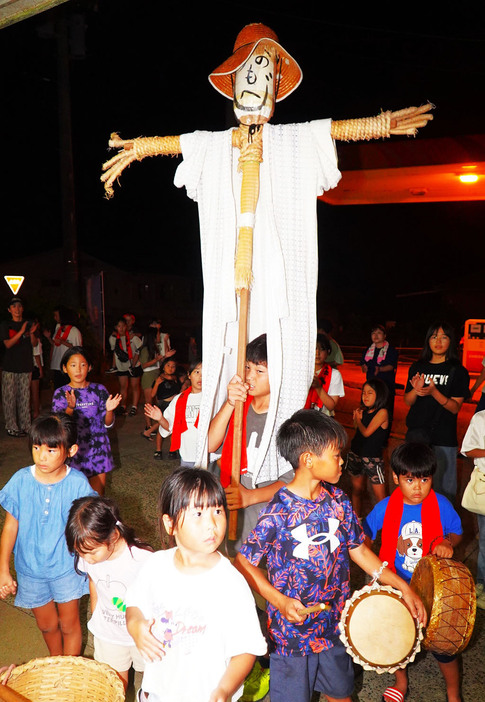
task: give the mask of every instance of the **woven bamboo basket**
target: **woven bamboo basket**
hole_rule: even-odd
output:
[[[114,670],[107,665],[90,659],[74,656],[55,656],[35,659],[13,669],[7,683],[8,687],[18,693],[31,702],[124,702],[125,697],[123,683]]]

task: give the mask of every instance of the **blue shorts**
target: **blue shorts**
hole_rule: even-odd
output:
[[[52,580],[39,580],[17,573],[17,581],[18,587],[16,597],[14,602],[16,606],[28,609],[32,609],[46,605],[51,601],[59,603],[65,603],[79,599],[84,595],[89,593],[89,582],[85,575],[79,575],[74,570],[59,578]]]
[[[287,702],[293,700],[300,702],[310,702],[314,690],[338,699],[351,696],[354,686],[354,672],[352,660],[347,653],[343,644],[338,640],[331,648],[318,653],[314,653],[303,656],[284,656],[276,654],[270,654],[270,694],[271,702]]]

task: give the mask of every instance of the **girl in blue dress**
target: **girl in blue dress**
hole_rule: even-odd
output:
[[[31,609],[51,655],[80,655],[82,636],[79,614],[79,598],[88,592],[87,580],[75,571],[74,560],[67,547],[64,532],[72,502],[79,497],[95,494],[85,477],[78,471],[72,470],[68,464],[77,452],[75,421],[64,413],[36,417],[30,430],[29,441],[34,464],[18,470],[0,492],[0,504],[6,511],[5,522],[0,541],[0,598],[4,599],[9,595],[16,595],[15,604],[20,607]],[[15,560],[16,581],[10,573],[10,558],[13,551]]]

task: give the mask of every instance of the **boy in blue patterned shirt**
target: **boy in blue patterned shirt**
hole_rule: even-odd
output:
[[[234,564],[245,576],[251,587],[267,600],[268,629],[270,653],[270,702],[286,702],[290,699],[310,702],[314,690],[323,693],[329,701],[339,700],[350,702],[354,683],[352,661],[339,639],[338,624],[344,604],[350,595],[349,557],[369,575],[382,567],[380,559],[365,545],[362,529],[348,497],[336,485],[341,475],[341,452],[347,441],[346,431],[333,419],[311,409],[298,411],[280,427],[277,438],[278,451],[294,468],[295,477],[287,486],[280,489],[259,516],[257,525],[243,544]],[[421,600],[399,576],[385,567],[380,578],[381,582],[401,590],[411,613],[425,624],[426,614]],[[329,604],[329,609],[305,616],[301,609],[322,602]],[[264,558],[266,562],[267,576],[258,566]]]

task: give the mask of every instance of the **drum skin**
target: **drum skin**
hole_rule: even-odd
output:
[[[366,669],[379,673],[393,672],[398,668],[402,668],[412,661],[420,648],[421,631],[404,602],[400,592],[387,586],[366,586],[361,590],[354,592],[352,597],[346,603],[339,626],[341,633],[340,637],[354,661]]]
[[[410,584],[422,600],[427,612],[428,621],[422,645],[427,649],[439,654],[456,655],[465,649],[469,642],[473,630],[476,613],[476,598],[474,580],[468,568],[460,561],[428,555],[419,561],[414,571]]]

